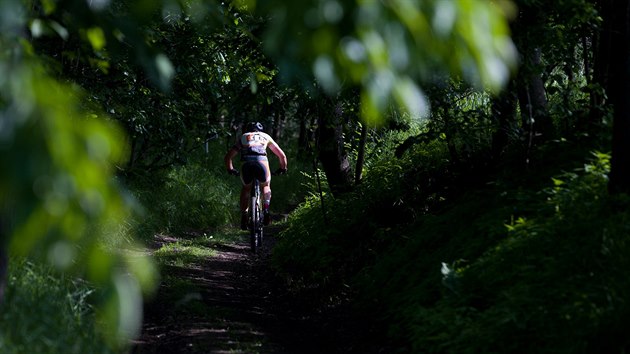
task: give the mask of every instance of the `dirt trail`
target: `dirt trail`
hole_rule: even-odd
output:
[[[132,351],[134,353],[324,353],[381,352],[377,348],[369,346],[359,338],[370,336],[360,328],[365,328],[365,323],[359,324],[359,319],[351,319],[347,314],[346,307],[324,309],[314,307],[309,299],[293,295],[272,272],[269,266],[269,254],[274,242],[273,227],[267,233],[262,254],[251,255],[245,235],[242,241],[234,244],[214,246],[218,254],[196,269],[177,270],[177,277],[195,284],[197,290],[184,295],[174,304],[160,294],[168,291],[161,288],[156,298],[147,306],[143,332]]]

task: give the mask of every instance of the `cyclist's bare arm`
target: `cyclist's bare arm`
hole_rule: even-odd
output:
[[[238,153],[238,149],[237,149],[233,147],[227,152],[224,158],[225,166],[228,172],[234,169],[233,163],[232,160]]]
[[[272,143],[270,143],[268,147],[278,158],[279,159],[280,167],[281,168],[286,170],[288,165],[287,157],[286,156],[282,149],[276,144]]]

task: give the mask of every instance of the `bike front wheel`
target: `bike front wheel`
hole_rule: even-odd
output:
[[[250,246],[251,250],[255,253],[259,245],[258,240],[258,231],[260,222],[260,218],[259,216],[260,212],[257,201],[256,202],[257,197],[252,197],[250,204]]]

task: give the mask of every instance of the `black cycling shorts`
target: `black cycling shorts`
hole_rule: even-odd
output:
[[[242,182],[246,185],[252,184],[254,177],[261,182],[266,182],[269,177],[269,173],[267,169],[264,164],[260,161],[247,161],[242,164],[241,171],[241,176]]]

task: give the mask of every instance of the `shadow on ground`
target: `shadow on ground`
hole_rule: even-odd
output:
[[[343,307],[326,310],[313,306],[308,299],[293,295],[275,275],[269,266],[270,256],[278,229],[268,228],[262,252],[256,255],[251,253],[245,232],[241,241],[229,244],[212,245],[217,254],[200,265],[185,268],[172,266],[162,272],[170,276],[162,282],[156,297],[146,305],[142,336],[133,344],[132,353],[355,353],[383,352],[362,339],[373,335],[363,330],[367,326],[359,319],[348,316],[348,310]]]

